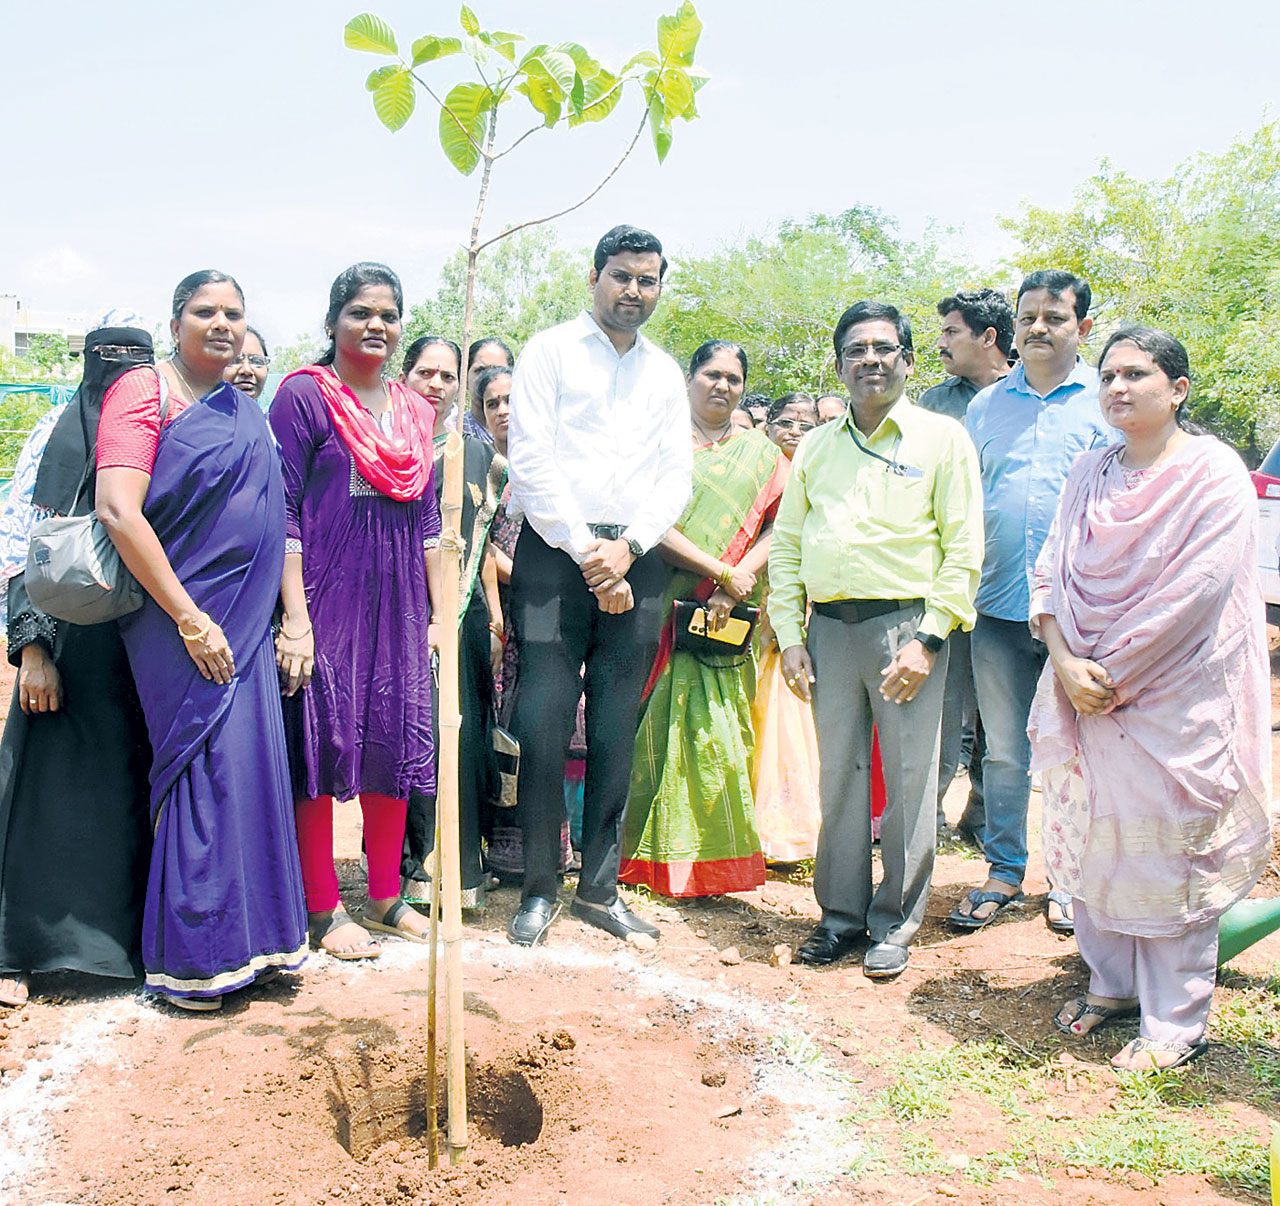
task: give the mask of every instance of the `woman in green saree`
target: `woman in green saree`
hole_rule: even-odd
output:
[[[751,707],[757,681],[754,648],[743,655],[704,655],[673,649],[674,625],[669,621],[646,687],[625,822],[620,880],[678,898],[747,890],[765,882],[765,864],[755,826],[751,778],[753,739]],[[688,374],[694,448],[693,493],[682,517],[661,543],[664,557],[677,567],[665,601],[668,611],[676,599],[696,599],[707,608],[709,626],[717,626],[739,602],[759,605],[771,524],[790,465],[763,431],[738,431],[730,419],[746,385],[747,359],[739,345],[712,340],[695,351]]]

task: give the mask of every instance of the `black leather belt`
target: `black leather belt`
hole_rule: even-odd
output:
[[[615,524],[587,524],[588,528],[594,538],[605,540],[617,540],[622,538],[627,525]]]
[[[912,599],[858,599],[836,600],[813,603],[813,610],[820,615],[852,624],[900,610],[923,609],[925,601],[922,597]]]

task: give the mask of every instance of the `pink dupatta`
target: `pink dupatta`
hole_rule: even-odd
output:
[[[1079,819],[1088,834],[1081,879],[1113,904],[1109,916],[1126,917],[1143,902],[1115,879],[1124,861],[1146,844],[1144,858],[1192,859],[1196,866],[1182,892],[1183,921],[1219,912],[1249,889],[1263,867],[1269,846],[1270,700],[1263,603],[1256,573],[1257,512],[1254,494],[1239,456],[1211,436],[1192,438],[1162,463],[1131,474],[1118,464],[1119,446],[1085,453],[1076,460],[1063,491],[1055,527],[1037,566],[1032,612],[1053,614],[1071,651],[1104,665],[1116,684],[1116,707],[1107,716],[1078,718],[1047,663],[1029,717],[1033,769],[1045,775],[1047,785],[1079,755],[1076,790],[1087,793],[1087,814]],[[1129,741],[1167,772],[1176,785],[1177,825],[1157,826],[1163,782],[1118,782],[1104,771]],[[1050,791],[1046,785],[1046,828],[1050,822]]]
[[[361,475],[378,491],[397,501],[417,500],[424,495],[433,466],[433,444],[434,410],[422,397],[396,381],[388,382],[392,414],[392,437],[388,438],[348,387],[326,366],[308,365],[289,375],[306,374],[316,382],[335,428],[350,452]]]

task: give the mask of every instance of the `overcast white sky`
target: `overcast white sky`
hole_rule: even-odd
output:
[[[318,331],[332,277],[355,259],[382,259],[401,273],[410,301],[434,291],[439,265],[468,229],[478,178],[463,179],[442,159],[426,97],[406,128],[393,135],[378,124],[362,80],[381,60],[344,49],[342,26],[365,7],[387,19],[405,47],[423,33],[456,33],[456,4],[425,0],[227,0],[211,5],[158,0],[116,4],[0,0],[0,67],[5,113],[4,187],[0,189],[0,292],[16,292],[28,307],[91,313],[124,304],[160,321],[175,281],[195,268],[214,266],[235,274],[245,288],[251,320],[274,342]],[[652,227],[675,254],[706,252],[788,217],[870,203],[896,216],[913,237],[932,219],[958,227],[971,255],[994,256],[1005,246],[994,219],[1028,201],[1060,207],[1103,156],[1140,176],[1163,175],[1195,151],[1218,152],[1263,121],[1279,90],[1280,6],[1271,1],[1093,0],[1050,4],[916,0],[864,5],[852,0],[697,0],[705,28],[697,59],[714,77],[700,95],[701,120],[677,128],[673,150],[661,168],[646,142],[600,197],[558,225],[562,243],[585,246],[618,220]],[[560,207],[589,188],[621,149],[641,111],[634,95],[602,126],[532,138],[496,171],[486,228]],[[654,40],[654,22],[677,0],[474,0],[481,23],[546,41],[577,40],[613,66]],[[507,131],[523,129],[512,104]]]

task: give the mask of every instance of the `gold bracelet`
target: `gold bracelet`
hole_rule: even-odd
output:
[[[179,633],[184,642],[192,642],[203,641],[207,636],[213,624],[212,617],[203,612],[205,619],[203,626],[193,634],[189,634],[183,631],[180,624],[178,626]]]
[[[302,633],[294,635],[289,634],[284,630],[282,622],[281,629],[281,635],[287,640],[293,641],[302,639],[313,632],[313,624],[309,623],[307,627]]]
[[[717,584],[727,592],[732,581],[733,571],[732,567],[722,562],[720,571],[716,577]]]

